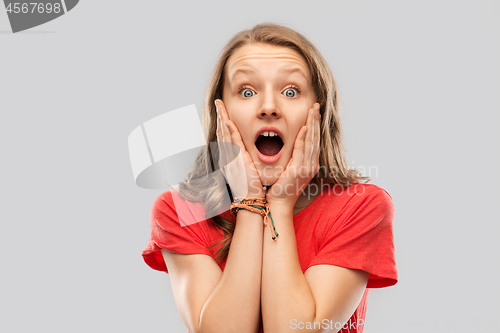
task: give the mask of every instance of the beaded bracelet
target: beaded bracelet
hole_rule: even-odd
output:
[[[244,209],[258,214],[264,217],[264,225],[267,226],[267,214],[270,217],[272,226],[271,233],[272,231],[272,239],[275,240],[280,235],[276,231],[273,219],[270,210],[269,205],[265,198],[235,198],[233,203],[232,203],[230,211],[233,216],[236,216],[240,209]]]

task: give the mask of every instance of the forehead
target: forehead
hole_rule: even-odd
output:
[[[284,74],[290,74],[294,73],[303,76],[309,82],[310,75],[308,66],[305,60],[301,54],[291,48],[266,44],[248,44],[239,48],[229,57],[225,67],[226,76],[231,80],[240,75],[251,74],[254,70],[262,69],[266,66],[277,69]]]

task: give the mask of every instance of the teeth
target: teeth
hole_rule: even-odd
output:
[[[267,138],[267,136],[271,137],[278,136],[278,134],[276,132],[272,131],[267,131],[263,132],[259,135],[264,136],[266,136]]]

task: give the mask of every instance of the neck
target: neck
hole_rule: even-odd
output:
[[[309,185],[301,194],[297,200],[294,207],[294,214],[296,214],[313,202],[320,194],[321,191],[316,188],[313,194],[311,194],[310,187]]]

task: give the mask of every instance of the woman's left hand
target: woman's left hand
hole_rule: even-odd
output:
[[[320,107],[319,103],[315,103],[312,108],[308,110],[308,116],[306,120],[306,125],[301,128],[297,135],[292,156],[286,168],[281,174],[276,183],[269,188],[266,195],[267,202],[271,204],[279,203],[281,205],[293,209],[298,198],[314,176],[316,175],[320,168],[319,162],[320,134],[320,123],[321,117],[319,111]]]

